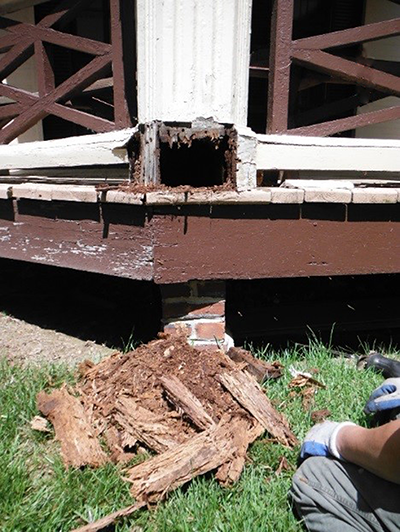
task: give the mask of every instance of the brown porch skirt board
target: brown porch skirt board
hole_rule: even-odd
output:
[[[178,283],[190,280],[272,278],[400,272],[400,223],[397,211],[399,205],[377,206],[348,206],[348,216],[343,220],[338,216],[322,216],[330,209],[308,206],[307,219],[305,210],[295,206],[298,211],[291,216],[279,217],[280,210],[274,210],[274,217],[268,215],[268,205],[259,211],[251,208],[225,209],[211,216],[191,214],[189,209],[184,216],[177,216],[168,211],[155,213],[121,205],[106,214],[97,204],[72,204],[60,206],[54,211],[53,202],[32,202],[22,209],[10,200],[0,200],[0,257],[34,262],[143,280],[154,280],[158,284]]]
[[[400,272],[400,223],[392,221],[361,221],[356,216],[354,221],[340,221],[309,219],[241,219],[194,217],[183,217],[171,218],[158,216],[153,221],[156,233],[154,253],[154,278],[157,283],[181,282],[191,279],[247,279],[318,276]]]
[[[151,280],[153,276],[152,240],[150,227],[145,227],[133,218],[116,220],[112,217],[104,224],[98,204],[81,204],[77,203],[67,206],[70,219],[51,218],[50,202],[34,201],[30,204],[41,204],[47,216],[18,213],[18,207],[14,206],[14,216],[11,200],[0,200],[0,257],[58,266],[140,280]],[[59,211],[57,216],[64,216]]]

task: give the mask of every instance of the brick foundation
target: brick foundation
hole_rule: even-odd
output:
[[[233,345],[232,340],[226,335],[225,326],[225,283],[220,281],[191,281],[187,283],[166,285],[161,287],[162,298],[164,331],[173,334],[183,331],[188,337],[188,341],[197,347],[205,347],[226,348]]]

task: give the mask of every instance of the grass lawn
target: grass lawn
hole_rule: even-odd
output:
[[[1,359],[0,371],[0,531],[5,532],[45,532],[68,531],[132,503],[127,484],[121,478],[122,467],[109,465],[97,470],[65,470],[59,456],[58,445],[53,439],[53,435],[32,431],[29,422],[36,413],[35,398],[38,390],[53,388],[65,381],[73,382],[73,371],[59,365],[24,368],[13,366]],[[221,488],[211,476],[195,479],[185,488],[175,491],[167,500],[152,510],[145,510],[117,524],[115,530],[122,532],[142,531],[211,532],[293,532],[303,530],[292,514],[286,500],[299,449],[289,450],[280,445],[266,442],[261,439],[253,444],[249,454],[250,459],[239,482],[232,488]],[[312,424],[310,416],[312,411],[329,407],[332,420],[352,420],[364,426],[368,421],[363,412],[363,406],[370,392],[382,381],[382,377],[371,372],[356,370],[354,359],[336,358],[330,355],[329,349],[316,342],[308,347],[282,351],[275,354],[259,352],[255,355],[270,360],[279,359],[285,366],[284,377],[265,385],[268,395],[287,417],[295,434],[301,440]],[[303,371],[319,368],[315,378],[324,383],[326,388],[318,390],[314,402],[308,410],[304,409],[300,395],[289,395],[290,366]],[[275,474],[282,456],[286,457],[291,469]]]

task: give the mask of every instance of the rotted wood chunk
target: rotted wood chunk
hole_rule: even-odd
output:
[[[260,384],[267,379],[281,377],[282,373],[282,365],[279,363],[269,363],[259,359],[256,359],[249,351],[242,348],[232,347],[228,350],[227,354],[234,362],[245,364],[243,369],[249,372]]]
[[[158,453],[162,453],[168,449],[176,447],[181,441],[181,435],[175,434],[173,428],[168,423],[164,423],[161,417],[141,406],[131,397],[125,397],[123,396],[118,398],[115,406],[116,410],[115,419],[128,435],[143,443],[149,448]]]
[[[101,448],[93,429],[88,420],[83,407],[80,401],[68,393],[65,387],[61,389],[52,391],[50,395],[42,391],[37,394],[37,404],[38,408],[52,423],[54,427],[56,440],[60,441],[61,445],[61,455],[66,466],[80,467],[88,465],[96,467],[102,465],[108,461],[108,457]]]
[[[207,429],[215,423],[209,414],[208,414],[199,400],[177,377],[173,375],[168,376],[161,376],[160,381],[166,393],[168,400],[174,405],[178,412],[181,411],[193,422],[195,426],[201,429]]]
[[[219,467],[226,462],[232,459],[238,450],[237,443],[238,434],[244,434],[248,426],[249,420],[238,416],[232,419],[228,416],[224,416],[219,423],[204,431],[179,446],[134,467],[129,470],[126,476],[132,484],[131,492],[137,501],[155,502],[163,499],[166,494],[191,480],[195,477],[206,473]]]
[[[286,446],[293,446],[297,444],[297,440],[291,430],[285,417],[276,410],[259,385],[256,380],[249,375],[242,371],[236,371],[232,372],[226,372],[216,376],[217,380],[226,388],[239,404],[254,416],[268,432],[282,444]]]

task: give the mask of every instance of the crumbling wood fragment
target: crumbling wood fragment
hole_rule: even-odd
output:
[[[168,400],[174,405],[178,412],[181,411],[200,429],[207,429],[215,423],[209,414],[208,414],[199,400],[177,377],[171,374],[171,375],[160,377],[160,381],[166,393]]]
[[[269,378],[279,378],[282,374],[282,366],[279,364],[270,363],[257,359],[248,351],[242,348],[231,347],[227,352],[227,354],[235,363],[246,363],[245,368],[260,384],[265,380]]]
[[[86,525],[73,530],[70,532],[97,532],[106,528],[115,523],[119,519],[131,515],[138,510],[147,504],[144,502],[140,502],[129,506],[122,509],[114,512],[100,519]]]
[[[195,477],[217,468],[232,458],[237,450],[235,443],[238,434],[242,434],[248,427],[248,420],[239,417],[231,419],[230,416],[224,416],[219,423],[202,432],[179,446],[134,467],[129,470],[127,477],[132,484],[131,491],[132,495],[139,501],[155,502],[160,500],[169,492],[188,482]]]
[[[122,396],[117,399],[115,406],[116,411],[115,418],[119,425],[134,439],[143,443],[149,448],[158,453],[162,453],[168,449],[176,447],[180,441],[181,435],[174,433],[171,426],[163,422],[159,415],[156,415],[138,404],[132,397]]]
[[[235,371],[222,373],[216,376],[217,380],[225,387],[238,402],[241,406],[251,413],[262,425],[265,429],[283,445],[290,446],[297,444],[297,440],[288,425],[287,421],[283,415],[277,412],[255,379],[242,371]]]
[[[42,432],[51,432],[49,425],[48,420],[40,416],[34,416],[30,423],[31,429],[34,430]]]
[[[235,438],[235,442],[236,450],[232,459],[227,461],[221,466],[219,468],[214,477],[223,485],[230,485],[238,481],[244,467],[246,459],[248,446],[256,440],[263,433],[265,429],[258,421],[255,420],[250,422],[247,430],[237,434]]]
[[[52,391],[50,395],[42,391],[37,394],[37,404],[38,408],[53,424],[55,431],[55,437],[61,444],[61,455],[66,466],[81,467],[87,465],[96,467],[102,465],[108,461],[108,457],[101,448],[93,429],[88,420],[83,407],[79,400],[69,394],[65,388]]]

